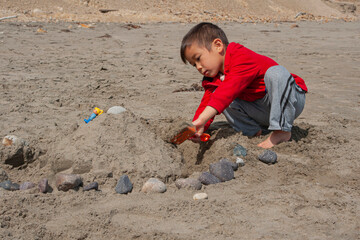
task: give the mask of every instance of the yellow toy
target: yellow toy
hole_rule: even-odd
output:
[[[103,112],[104,111],[100,109],[96,107],[95,107],[92,114],[91,115],[88,119],[84,119],[85,122],[87,123],[94,119],[95,117],[102,114]]]

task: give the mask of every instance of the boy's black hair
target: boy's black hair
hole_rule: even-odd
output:
[[[192,28],[190,30],[183,38],[181,45],[180,53],[182,61],[186,64],[185,52],[186,48],[190,46],[195,42],[201,47],[206,47],[210,52],[211,48],[211,45],[214,39],[219,38],[223,43],[226,49],[229,43],[227,38],[226,35],[222,29],[215,25],[211,23],[207,22],[203,22],[198,24]]]

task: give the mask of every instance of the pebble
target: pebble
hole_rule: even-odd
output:
[[[47,193],[52,191],[52,189],[49,185],[48,183],[48,179],[45,178],[41,180],[38,184],[39,189],[41,193]]]
[[[8,135],[4,137],[2,141],[2,144],[5,146],[18,145],[23,146],[27,145],[27,142],[25,140],[18,137],[14,135]]]
[[[4,188],[6,190],[10,191],[14,191],[19,190],[20,187],[19,184],[15,183],[13,183],[9,180],[7,180],[5,181],[0,183],[0,187]]]
[[[126,109],[120,106],[112,106],[114,107],[110,107],[107,111],[108,114],[119,114],[126,111]]]
[[[6,172],[1,167],[0,170],[0,182],[2,182],[8,180],[8,176]]]
[[[277,161],[277,155],[276,153],[272,151],[267,149],[263,153],[258,156],[259,160],[267,164],[275,164]]]
[[[234,171],[232,167],[228,164],[223,162],[218,162],[216,163],[210,164],[209,169],[210,173],[217,177],[221,182],[223,182],[231,180],[234,178]]]
[[[70,189],[77,189],[83,183],[81,178],[79,175],[71,174],[59,174],[57,175],[56,176],[56,186],[59,191],[67,191]]]
[[[166,186],[163,182],[156,178],[150,178],[143,186],[141,191],[145,193],[163,193],[167,190]]]
[[[196,193],[195,195],[194,193],[193,200],[199,200],[208,199],[208,195],[205,193]]]
[[[21,184],[19,188],[21,190],[25,190],[33,188],[36,186],[34,183],[30,182],[25,182]]]
[[[239,166],[238,164],[233,162],[226,158],[224,158],[219,161],[222,163],[229,164],[233,169],[235,171],[237,170]]]
[[[233,151],[235,156],[237,156],[241,157],[241,156],[245,157],[247,155],[247,151],[244,147],[239,144],[235,144],[237,145],[235,146]]]
[[[208,172],[203,172],[199,177],[198,179],[202,184],[207,185],[219,183],[221,182],[217,177],[212,174]]]
[[[245,163],[243,159],[239,157],[236,158],[236,162],[240,167],[241,165],[241,167],[245,165]]]
[[[86,191],[93,190],[93,189],[97,191],[98,189],[98,182],[93,182],[89,184],[85,186],[84,185],[83,191]]]
[[[202,188],[202,184],[198,179],[190,178],[180,178],[175,181],[175,184],[178,189],[184,188],[189,189],[200,190]]]
[[[115,188],[115,191],[120,194],[126,194],[132,191],[133,187],[133,185],[130,180],[128,176],[126,175],[122,175],[118,181],[118,182]]]

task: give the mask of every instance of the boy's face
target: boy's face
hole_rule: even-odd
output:
[[[215,77],[219,72],[223,72],[224,67],[225,51],[223,43],[220,39],[215,39],[212,43],[210,52],[205,46],[201,47],[195,42],[190,46],[185,49],[185,57],[188,62],[192,65],[203,75],[207,77]]]

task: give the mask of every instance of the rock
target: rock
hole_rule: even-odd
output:
[[[210,164],[209,169],[210,173],[215,176],[222,182],[228,181],[233,179],[234,177],[234,171],[232,167],[228,164],[223,162],[218,162],[216,163]]]
[[[8,176],[6,172],[1,168],[0,169],[0,182],[2,182],[8,180]]]
[[[208,172],[203,172],[198,179],[202,184],[207,185],[219,183],[221,182],[217,177]]]
[[[208,195],[205,193],[196,193],[198,194],[194,194],[193,199],[194,200],[199,200],[208,199]]]
[[[202,184],[198,179],[190,178],[180,178],[175,181],[175,184],[178,189],[185,188],[189,189],[200,190],[202,186]]]
[[[120,106],[112,106],[114,107],[110,107],[107,111],[108,114],[119,114],[126,111],[126,109]]]
[[[98,182],[93,182],[89,184],[85,186],[84,185],[83,191],[86,191],[93,190],[93,189],[97,191],[98,189]]]
[[[45,178],[41,180],[38,184],[39,189],[41,193],[47,193],[52,191],[52,189],[49,185],[48,183],[48,179]]]
[[[8,135],[3,138],[2,143],[4,146],[8,146],[15,145],[23,146],[27,145],[27,142],[24,140],[14,135]]]
[[[21,190],[25,190],[33,188],[36,186],[34,183],[30,182],[25,182],[21,184],[19,188]]]
[[[11,165],[14,167],[17,167],[22,165],[33,161],[34,152],[33,151],[28,145],[25,140],[24,140],[12,135],[5,136],[2,142],[1,161],[2,162]]]
[[[241,165],[241,167],[245,165],[245,163],[243,159],[238,157],[236,158],[236,162],[240,167]]]
[[[124,175],[119,178],[121,179],[119,179],[115,189],[116,192],[122,194],[126,194],[132,191],[133,187],[133,185],[130,180],[128,176],[126,175]]]
[[[275,164],[277,161],[277,155],[276,153],[272,151],[267,149],[263,153],[258,156],[259,160],[267,164]]]
[[[247,155],[247,150],[242,146],[238,144],[236,144],[236,146],[234,148],[233,152],[235,156],[240,156],[238,157],[245,156]]]
[[[143,186],[141,191],[145,193],[162,193],[166,191],[167,190],[166,186],[163,182],[156,178],[150,178]]]
[[[57,175],[56,176],[56,186],[59,191],[67,191],[70,189],[76,189],[83,184],[81,177],[79,175],[71,174],[59,174]]]
[[[19,190],[20,187],[19,184],[15,183],[13,183],[9,180],[7,180],[5,181],[0,183],[0,187],[4,188],[6,190],[10,191],[14,191]]]
[[[224,158],[219,161],[222,163],[229,164],[233,169],[235,171],[237,170],[239,166],[238,164],[233,162],[226,158]]]

